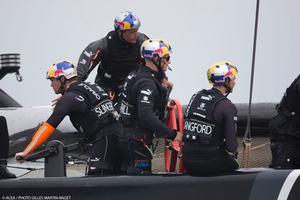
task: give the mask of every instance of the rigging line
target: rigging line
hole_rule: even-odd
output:
[[[260,145],[255,146],[251,148],[250,147],[250,151],[256,150],[261,148],[265,147],[265,146],[270,144],[270,142],[265,142],[267,143],[264,143]],[[240,154],[241,154],[244,152],[242,151],[237,152]]]
[[[253,147],[250,149],[251,151],[261,148],[265,147],[265,146],[270,144],[270,142],[267,142],[260,145],[256,145],[258,146]]]
[[[248,111],[247,121],[246,130],[244,136],[244,141],[248,141],[251,140],[251,132],[250,128],[251,118],[251,108],[252,100],[253,84],[254,76],[255,60],[256,50],[257,32],[258,26],[259,8],[260,0],[257,0],[256,5],[255,25],[254,34],[253,48],[252,55],[252,64],[251,71],[250,88],[249,100]]]
[[[37,170],[41,170],[45,168],[41,167],[39,168],[27,167],[21,167],[8,165],[5,167],[9,168],[20,169],[32,171]]]

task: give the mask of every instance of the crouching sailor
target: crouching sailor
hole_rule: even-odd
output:
[[[188,174],[195,175],[211,175],[222,172],[233,171],[239,167],[237,160],[237,146],[236,131],[237,111],[235,105],[226,96],[231,93],[235,85],[235,81],[237,70],[235,66],[228,62],[222,62],[212,65],[208,70],[208,81],[213,84],[213,88],[209,90],[203,90],[193,95],[185,112],[184,118],[185,120],[184,128],[183,147],[183,158],[184,166]]]
[[[51,86],[56,94],[62,94],[61,98],[58,101],[49,119],[40,126],[35,133],[31,141],[23,151],[16,154],[16,158],[21,158],[21,162],[37,148],[44,143],[51,135],[64,118],[64,117],[68,115],[73,125],[79,132],[84,134],[86,142],[93,144],[92,151],[88,154],[90,156],[87,169],[87,175],[97,175],[117,173],[115,170],[118,162],[117,151],[117,138],[121,130],[121,126],[118,122],[118,116],[108,95],[102,88],[95,84],[77,81],[77,73],[76,69],[72,63],[65,61],[49,66],[47,73],[47,77],[51,82]]]

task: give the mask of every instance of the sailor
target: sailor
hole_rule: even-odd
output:
[[[121,90],[126,77],[132,70],[136,69],[142,60],[139,53],[140,47],[144,40],[149,39],[145,34],[138,32],[140,25],[140,20],[134,13],[127,11],[126,12],[122,12],[114,19],[114,31],[109,32],[106,36],[99,40],[90,43],[83,51],[79,58],[77,67],[78,73],[78,79],[84,81],[92,70],[99,64],[95,82],[107,91],[111,96],[114,101],[117,101],[117,97]]]
[[[167,102],[166,97],[167,90],[163,85],[163,80],[170,61],[170,57],[171,47],[166,41],[158,39],[148,39],[141,45],[141,55],[145,60],[145,64],[140,66],[138,70],[134,71],[128,75],[125,81],[123,90],[120,99],[120,108],[121,122],[123,123],[124,133],[127,136],[128,142],[124,143],[124,152],[128,153],[129,166],[127,172],[129,174],[147,174],[151,173],[151,168],[152,152],[150,148],[154,136],[166,138],[170,140],[175,140],[181,143],[182,134],[168,128],[163,122],[165,107]]]
[[[272,160],[271,167],[277,169],[300,169],[300,74],[286,90],[281,102],[276,106],[277,114],[270,122],[270,136],[271,144]]]
[[[236,82],[237,68],[231,63],[227,61],[214,64],[210,66],[207,72],[208,81],[214,86],[208,90],[204,89],[193,95],[188,105],[184,115],[183,157],[184,166],[188,174],[195,175],[212,175],[223,172],[228,172],[233,171],[239,167],[237,160],[237,149],[238,145],[236,136],[237,132],[237,110],[235,106],[227,97],[232,91]]]
[[[118,115],[113,106],[113,104],[108,95],[103,89],[94,83],[90,83],[77,81],[77,71],[73,64],[67,61],[63,61],[50,66],[47,72],[47,77],[51,82],[51,86],[56,94],[62,94],[61,98],[57,102],[52,114],[36,131],[31,141],[23,151],[16,154],[16,158],[21,158],[21,161],[27,157],[38,147],[47,141],[47,140],[64,118],[68,115],[73,125],[79,132],[83,134],[86,142],[93,145],[88,163],[87,171],[87,175],[98,175],[119,173],[115,169],[118,163],[117,152],[117,137],[119,134],[121,129],[121,125],[118,121]]]
[[[0,131],[1,135],[0,146],[0,179],[3,179],[16,178],[16,175],[10,172],[7,168],[7,161],[9,150],[9,137],[7,127],[7,123],[5,117],[1,116],[0,117],[0,123],[1,127]]]

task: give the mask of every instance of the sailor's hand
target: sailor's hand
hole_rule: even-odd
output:
[[[17,162],[22,163],[25,161],[25,156],[26,156],[24,152],[18,152],[20,153],[16,153],[15,156]]]
[[[177,131],[177,134],[174,140],[175,141],[177,141],[180,145],[182,143],[182,139],[183,135],[182,133]]]
[[[112,90],[110,90],[108,94],[109,94],[109,97],[111,101],[115,101],[115,100],[117,97],[116,92]]]
[[[168,89],[172,89],[173,87],[173,83],[169,81],[165,78],[164,78],[162,82],[162,87],[168,90]]]
[[[180,152],[181,148],[180,145],[182,142],[182,133],[181,133],[177,131],[176,132],[177,134],[175,138],[171,141],[169,141],[169,148],[170,150],[174,150],[178,152]]]

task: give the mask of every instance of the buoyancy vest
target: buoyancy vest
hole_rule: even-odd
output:
[[[133,44],[126,42],[121,39],[116,31],[110,31],[106,37],[107,39],[108,47],[103,60],[99,69],[98,67],[98,73],[100,76],[102,81],[105,86],[110,87],[114,90],[119,92],[120,90],[119,86],[123,84],[125,79],[130,72],[137,68],[141,61],[140,52],[140,47],[142,42],[141,37],[138,37],[137,43]]]
[[[104,126],[116,120],[118,115],[113,106],[113,104],[108,95],[103,89],[96,84],[92,83],[80,82],[76,82],[68,88],[67,92],[73,92],[79,95],[78,96],[79,100],[85,101],[87,105],[87,109],[82,112],[75,112],[69,114],[71,122],[79,131],[84,133],[88,138],[93,136],[99,132]]]
[[[184,115],[184,136],[183,140],[186,142],[195,143],[202,145],[221,145],[223,142],[223,127],[221,123],[216,121],[213,116],[213,112],[216,104],[226,98],[220,93],[214,90],[202,90],[197,93],[193,95],[188,105]]]
[[[122,123],[126,126],[136,128],[140,127],[138,116],[138,109],[137,111],[138,103],[136,98],[137,92],[137,88],[140,83],[146,79],[149,79],[155,83],[155,90],[153,87],[153,91],[158,91],[158,98],[154,98],[154,110],[155,114],[158,118],[162,120],[164,118],[164,114],[166,102],[166,92],[157,78],[153,74],[148,72],[144,72],[140,70],[138,70],[129,74],[124,84],[124,86],[120,100],[121,101],[120,106],[120,114]]]

